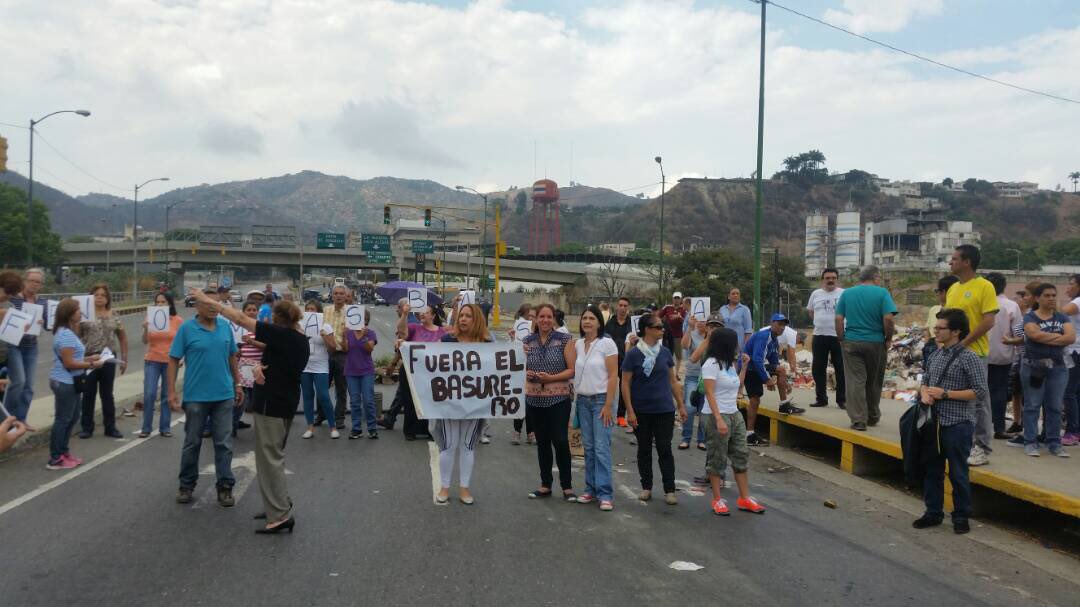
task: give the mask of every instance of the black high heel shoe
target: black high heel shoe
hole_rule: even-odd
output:
[[[291,517],[273,528],[267,528],[265,527],[256,529],[255,534],[277,534],[287,530],[291,534],[295,525],[295,517]]]

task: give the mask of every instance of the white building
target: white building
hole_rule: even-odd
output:
[[[880,186],[881,193],[891,196],[904,197],[919,197],[921,193],[920,185],[907,181],[894,182],[896,181]]]
[[[991,185],[998,191],[1000,196],[1008,198],[1021,198],[1033,195],[1038,192],[1038,184],[1029,182],[995,182]]]
[[[605,243],[594,246],[594,251],[598,253],[605,253],[618,256],[628,256],[630,252],[636,249],[636,244],[631,242],[632,243]]]
[[[828,263],[829,216],[816,211],[813,215],[807,216],[806,221],[805,254],[805,275],[809,277],[817,277]]]

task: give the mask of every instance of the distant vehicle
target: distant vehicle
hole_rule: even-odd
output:
[[[344,277],[338,277],[334,278],[334,286],[345,286],[346,282]]]
[[[231,290],[230,293],[231,300],[236,303],[241,303],[243,299],[242,298],[242,294],[237,290]]]
[[[324,301],[321,293],[316,289],[304,289],[302,293],[302,300],[305,302],[314,299],[318,301]]]
[[[387,301],[380,295],[376,293],[374,299],[375,305],[380,306],[384,306],[389,305]]]
[[[194,307],[195,305],[195,300],[193,296],[191,295],[187,295],[184,299],[184,306],[187,307]]]

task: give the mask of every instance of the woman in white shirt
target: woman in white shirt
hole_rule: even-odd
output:
[[[732,329],[718,328],[710,332],[706,353],[706,360],[701,369],[705,400],[702,405],[703,424],[706,428],[707,446],[706,469],[708,473],[713,495],[712,508],[715,514],[723,516],[730,515],[726,501],[720,496],[720,483],[721,477],[730,461],[739,493],[737,508],[760,515],[766,510],[749,494],[747,473],[749,452],[745,422],[738,410],[737,397],[748,368],[749,356],[740,352],[740,339]]]
[[[602,311],[596,305],[589,305],[581,315],[580,324],[581,339],[575,341],[576,356],[574,382],[578,417],[585,456],[586,489],[576,501],[587,504],[599,501],[601,511],[613,511],[611,440],[613,424],[613,409],[618,382],[618,352],[615,342],[605,335]]]
[[[339,438],[340,433],[334,426],[333,404],[329,392],[329,348],[336,348],[333,327],[328,323],[323,322],[320,327],[312,327],[315,331],[308,331],[306,317],[303,321],[309,344],[309,355],[307,364],[301,376],[301,384],[304,415],[307,422],[307,430],[301,437],[308,440],[314,436],[315,424],[315,400],[321,409],[322,415],[328,422],[331,438]],[[304,312],[322,313],[322,304],[313,299],[306,303]]]

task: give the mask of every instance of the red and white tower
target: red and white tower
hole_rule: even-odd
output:
[[[530,221],[529,253],[538,254],[545,254],[560,244],[559,207],[559,191],[556,182],[546,179],[535,181],[533,186],[532,207]]]

